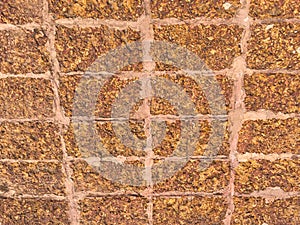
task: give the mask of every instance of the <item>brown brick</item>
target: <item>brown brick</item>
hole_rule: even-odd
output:
[[[106,169],[111,172],[110,177],[105,177],[96,169],[89,165],[86,161],[82,160],[77,160],[72,163],[73,174],[72,175],[72,179],[74,183],[76,191],[84,191],[97,192],[108,193],[118,191],[139,192],[145,189],[146,183],[141,186],[132,186],[118,182],[114,182],[114,173],[119,172],[123,173],[125,178],[131,179],[131,174],[127,174],[127,171],[121,171],[113,165],[109,164],[106,166],[110,168],[101,168]],[[140,164],[135,163],[136,166],[141,167],[145,166]],[[131,164],[135,162],[133,161]]]
[[[23,1],[17,0],[11,0],[7,1],[1,1],[0,4],[0,23],[17,24],[22,24],[31,23],[33,22],[40,23],[42,18],[42,0],[27,0]]]
[[[161,18],[159,19],[169,18],[173,17],[181,19],[189,19],[197,17],[219,18],[230,18],[235,15],[237,10],[240,6],[240,1],[236,0],[230,0],[225,3],[222,1],[215,1],[217,2],[205,0],[187,1],[180,1],[178,0],[170,2],[166,0],[155,0],[151,2],[152,16],[155,18]]]
[[[0,162],[0,169],[1,175],[0,182],[1,186],[7,191],[12,191],[15,195],[26,194],[41,195],[45,194],[49,194],[64,195],[64,181],[63,183],[64,176],[62,172],[62,165],[59,163],[55,163],[37,162],[33,163],[23,162]]]
[[[250,160],[246,162],[240,162],[238,167],[235,169],[236,173],[235,180],[235,188],[237,192],[242,193],[250,193],[254,191],[264,190],[268,187],[279,187],[285,191],[299,191],[300,187],[299,178],[300,173],[299,168],[300,162],[299,158],[294,160],[277,160],[273,161],[261,160]]]
[[[60,64],[62,72],[84,71],[90,67],[95,60],[100,56],[115,48],[125,44],[129,44],[131,42],[140,40],[140,34],[130,28],[126,30],[115,30],[103,25],[103,26],[96,28],[81,28],[77,27],[69,28],[62,26],[57,26],[56,39],[56,48],[58,60]]]
[[[269,1],[261,0],[257,0],[255,1],[251,1],[250,6],[250,11],[249,13],[251,17],[263,19],[274,18],[300,18],[300,8],[297,0],[275,0]]]
[[[39,29],[35,29],[31,31],[23,29],[0,31],[0,38],[1,42],[0,49],[0,72],[3,73],[19,74],[30,73],[42,73],[48,71],[50,66],[49,59],[49,54],[46,48],[47,38],[43,30]]]
[[[50,10],[54,15],[55,18],[69,18],[80,17],[84,18],[105,19],[130,20],[135,20],[142,15],[143,11],[143,2],[140,0],[134,0],[128,1],[124,0],[120,1],[112,1],[114,2],[106,1],[95,0],[87,1],[79,1],[57,0],[49,0]]]
[[[251,27],[251,37],[248,44],[247,63],[250,69],[291,69],[295,70],[300,68],[300,56],[299,52],[300,40],[299,35],[300,29],[300,25],[297,23],[292,24],[290,23],[276,23],[272,24],[258,24]]]
[[[300,154],[300,120],[295,118],[296,119],[289,119],[283,120],[275,119],[263,120],[249,121],[245,121],[239,135],[238,150],[239,152],[244,153],[248,152],[251,153],[261,153],[266,154],[279,153],[289,153]]]
[[[300,74],[295,75],[283,74],[254,74],[245,76],[244,87],[246,95],[245,100],[245,105],[247,110],[255,111],[260,109],[264,109],[271,110],[275,112],[292,113],[300,113],[300,91],[299,87],[300,81]]]
[[[295,225],[299,224],[300,220],[300,216],[299,211],[300,211],[299,202],[300,201],[299,197],[296,197],[284,199],[279,199],[269,202],[259,197],[235,197],[234,200],[235,207],[232,219],[230,223],[234,225],[245,224],[265,224],[280,225],[284,224]]]
[[[153,205],[153,223],[156,224],[219,224],[223,224],[222,220],[225,218],[227,207],[226,200],[221,197],[159,197],[155,197]]]
[[[186,165],[171,177],[162,182],[155,185],[154,188],[155,192],[177,191],[186,192],[202,192],[200,191],[207,192],[214,192],[219,191],[225,189],[228,184],[229,178],[229,166],[228,162],[222,161],[213,161],[205,170],[201,171],[199,170],[200,166],[200,160],[190,160]]]
[[[19,159],[62,159],[61,142],[59,134],[59,130],[58,126],[52,123],[44,122],[28,122],[16,123],[4,122],[0,124],[0,158]]]
[[[242,29],[235,25],[198,25],[193,27],[186,25],[170,25],[168,26],[154,26],[154,34],[155,40],[171,42],[171,43],[179,45],[186,48],[199,56],[199,59],[203,60],[208,67],[214,70],[218,70],[230,67],[233,61],[234,57],[240,56],[240,49],[239,45],[241,38],[242,33]],[[199,64],[199,61],[194,63],[195,64]]]
[[[1,224],[70,224],[68,217],[68,203],[63,200],[55,200],[34,198],[18,199],[6,198],[2,198],[0,201],[0,212],[1,216],[0,221]]]
[[[92,225],[105,224],[114,224],[131,225],[148,224],[148,217],[146,212],[147,208],[147,199],[138,197],[130,197],[116,196],[114,197],[108,197],[88,198],[84,199],[79,203],[80,207],[81,217],[81,224],[88,224]]]
[[[5,78],[0,80],[0,87],[1,91],[0,96],[0,118],[36,118],[49,117],[53,116],[53,105],[54,95],[52,89],[52,85],[50,80],[30,78]]]

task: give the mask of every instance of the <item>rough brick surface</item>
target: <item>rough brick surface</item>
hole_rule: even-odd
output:
[[[220,197],[182,197],[178,198],[172,197],[154,197],[153,209],[154,213],[153,222],[155,224],[215,224],[222,224],[222,220],[224,219],[227,207],[226,200]]]
[[[195,53],[199,56],[200,60],[203,60],[207,66],[211,69],[217,70],[226,68],[230,67],[234,57],[237,57],[240,53],[239,43],[241,39],[242,29],[237,26],[231,25],[218,25],[220,26],[212,25],[200,25],[192,27],[187,25],[171,25],[167,26],[154,26],[154,36],[155,40],[171,42],[187,48],[189,50]]]
[[[245,99],[245,103],[246,109],[254,111],[261,109],[273,110],[273,112],[294,113],[300,113],[300,88],[299,90],[300,74],[293,75],[295,74],[254,74],[245,76],[244,87],[246,95]]]
[[[4,192],[11,191],[16,195],[27,194],[40,195],[47,194],[51,194],[64,195],[65,191],[64,182],[64,176],[62,172],[62,165],[59,163],[54,163],[36,162],[32,163],[24,162],[16,162],[12,163],[8,162],[1,162],[0,165],[1,178],[0,179],[1,187],[6,189]]]
[[[300,183],[298,178],[300,173],[299,168],[299,159],[295,158],[297,159],[291,160],[285,160],[281,159],[273,161],[261,160],[250,160],[246,162],[241,162],[237,168],[235,169],[236,173],[235,182],[235,188],[237,192],[242,193],[250,193],[254,191],[264,190],[268,187],[279,187],[285,191],[299,191],[300,187]]]
[[[50,80],[31,78],[4,78],[0,80],[0,118],[38,118],[49,117],[53,116],[53,106],[54,96],[52,88],[52,84]]]
[[[136,20],[140,16],[141,16],[144,10],[143,9],[142,0],[136,0],[106,1],[99,0],[85,1],[79,1],[57,0],[48,0],[50,5],[50,12],[52,12],[55,18],[72,18],[76,17],[100,19],[105,19],[128,20]]]
[[[14,30],[0,31],[0,38],[1,42],[0,49],[0,72],[3,73],[21,74],[28,73],[42,73],[48,71],[50,66],[49,54],[46,48],[47,40],[45,33],[42,29],[34,29],[33,31],[21,29]]]
[[[288,119],[284,120],[274,119],[266,120],[248,121],[244,122],[243,126],[240,132],[238,147],[238,151],[242,153],[261,153],[266,154],[279,153],[287,153],[300,154],[300,123],[299,119]]]
[[[285,1],[277,0],[268,1],[266,0],[254,0],[256,1],[251,1],[249,14],[251,17],[263,19],[274,18],[298,18],[300,17],[299,12],[300,12],[300,8],[297,0],[283,0]]]
[[[294,225],[299,224],[300,219],[299,212],[300,211],[299,204],[299,197],[293,197],[285,199],[279,199],[271,201],[268,201],[260,197],[244,197],[238,198],[237,196],[234,200],[235,205],[235,209],[232,220],[232,224],[236,225],[241,224],[272,224],[276,225],[287,224]]]
[[[131,224],[147,224],[147,220],[148,220],[146,212],[147,208],[147,199],[143,198],[135,197],[119,197],[115,197],[87,198],[79,202],[80,206],[81,222],[83,224],[120,224],[124,225]]]
[[[17,159],[62,159],[61,142],[59,134],[59,130],[58,126],[52,123],[42,122],[28,122],[18,123],[4,122],[0,124],[0,158]]]
[[[5,0],[0,2],[0,23],[15,24],[17,25],[35,22],[36,23],[40,23],[42,19],[41,10],[42,12],[42,0],[27,0],[23,1],[17,0],[13,0],[5,1]]]
[[[0,215],[1,213],[0,223],[5,224],[70,224],[68,216],[68,203],[63,200],[55,200],[36,198],[17,199],[7,198],[0,198]]]
[[[153,18],[168,18],[173,17],[183,19],[188,19],[192,18],[205,16],[211,18],[229,18],[234,16],[240,6],[240,2],[238,0],[220,1],[215,2],[211,1],[204,0],[188,1],[184,1],[176,0],[171,3],[166,0],[155,0],[151,2],[152,14]]]
[[[274,23],[272,24],[259,24],[251,26],[251,37],[248,44],[247,61],[249,68],[256,69],[288,69],[295,70],[300,68],[300,56],[299,52],[300,40],[299,38],[300,26],[298,23]]]

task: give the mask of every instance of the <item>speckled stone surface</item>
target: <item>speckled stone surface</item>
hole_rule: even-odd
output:
[[[300,160],[297,158],[293,160],[286,160],[282,159],[273,161],[263,160],[250,160],[246,162],[241,162],[238,167],[235,168],[236,175],[235,176],[235,190],[239,193],[250,193],[254,191],[264,190],[268,187],[279,187],[285,191],[299,191],[300,187],[299,175],[300,173],[299,167],[300,165]]]
[[[0,2],[0,23],[14,24],[19,25],[19,24],[34,23],[40,23],[42,19],[41,10],[42,12],[42,0],[27,0],[23,1],[17,0],[11,0],[7,1],[5,0]]]
[[[235,205],[235,209],[232,220],[231,225],[246,224],[271,224],[277,225],[286,224],[295,225],[299,224],[300,220],[299,209],[300,211],[299,201],[300,201],[299,197],[292,197],[284,199],[276,199],[272,201],[268,201],[260,197],[236,197],[234,200]]]
[[[110,50],[115,48],[121,45],[127,44],[134,41],[138,41],[140,38],[139,32],[135,31],[131,28],[124,30],[115,30],[103,25],[103,26],[95,28],[82,28],[76,27],[70,28],[63,26],[57,26],[56,37],[56,46],[57,56],[62,72],[84,71],[90,67],[93,62],[101,55],[106,54]]]
[[[0,118],[42,118],[49,117],[53,116],[53,106],[54,96],[52,88],[52,84],[50,80],[43,79],[29,78],[4,78],[0,80]]]
[[[0,181],[1,187],[6,187],[4,192],[11,191],[16,195],[28,194],[39,195],[48,194],[65,195],[64,176],[62,172],[62,163],[42,162],[16,162],[12,163],[8,162],[0,162],[0,168],[1,176]]]
[[[154,36],[155,40],[163,41],[167,41],[185,47],[189,50],[197,54],[201,60],[203,60],[207,66],[211,69],[218,70],[230,67],[234,57],[236,57],[240,54],[240,50],[239,43],[241,39],[242,29],[237,26],[233,25],[218,25],[220,26],[212,25],[199,25],[194,27],[186,25],[171,25],[167,26],[154,26]],[[192,45],[189,43],[193,43]]]
[[[168,224],[168,225],[175,224],[222,224],[222,220],[226,213],[227,206],[225,198],[219,197],[179,197],[178,198],[172,197],[158,197],[154,198],[153,207],[154,214],[153,221],[154,224],[159,224],[163,225]]]
[[[36,28],[32,31],[23,29],[9,30],[0,30],[0,38],[1,42],[0,49],[0,72],[3,73],[21,74],[28,73],[42,73],[50,70],[50,65],[49,54],[46,48],[47,38],[45,32],[41,29]]]
[[[300,27],[299,23],[283,23],[259,24],[251,26],[251,37],[248,43],[247,62],[248,67],[254,69],[288,69],[295,70],[300,68],[300,39],[299,37]]]
[[[272,110],[273,112],[292,113],[300,113],[300,90],[299,86],[300,80],[300,74],[254,74],[252,75],[246,75],[244,82],[244,87],[246,95],[245,100],[245,106],[247,110],[255,111],[261,109]]]
[[[296,119],[288,119],[284,120],[274,119],[264,120],[248,121],[244,122],[243,126],[240,132],[238,147],[238,151],[242,153],[261,153],[266,154],[279,153],[289,153],[300,154],[300,120],[295,118]]]
[[[0,221],[3,224],[70,224],[67,211],[69,210],[67,201],[61,200],[51,200],[39,198],[28,198],[22,199],[4,198],[0,198],[0,212],[1,216]]]
[[[53,13],[54,17],[58,19],[59,18],[72,18],[76,17],[100,19],[104,19],[129,20],[135,20],[144,13],[143,4],[141,0],[124,0],[114,1],[92,0],[82,0],[78,1],[60,0],[48,0],[50,7],[50,12]]]
[[[148,217],[146,213],[147,207],[147,199],[138,197],[130,197],[117,196],[113,197],[109,197],[87,198],[82,200],[79,204],[80,206],[81,224],[89,224],[93,225],[102,224],[113,224],[132,225],[136,224],[138,225],[143,224],[147,224]]]
[[[192,0],[194,1],[186,0],[181,1],[179,0],[175,0],[171,2],[164,0],[155,0],[151,2],[152,14],[153,18],[158,18],[162,19],[167,18],[171,18],[173,17],[181,19],[188,19],[198,17],[202,17],[204,16],[210,18],[228,18],[232,17],[236,14],[237,10],[240,6],[240,1],[236,0],[220,1],[215,1],[215,2],[208,0]]]
[[[59,126],[53,123],[41,122],[24,122],[20,123],[4,122],[0,124],[0,158],[5,159],[5,158],[14,159],[62,159],[61,140],[59,134]]]
[[[169,191],[178,191],[185,192],[183,191],[198,192],[215,192],[220,191],[226,188],[228,184],[229,180],[229,166],[228,162],[224,161],[213,161],[208,168],[203,171],[200,170],[200,160],[191,160],[182,168],[175,174],[170,178],[163,182],[154,185],[154,191],[158,193]]]
[[[275,18],[300,18],[300,9],[299,2],[296,0],[265,0],[255,0],[250,2],[250,11],[249,13],[251,17],[262,19]]]

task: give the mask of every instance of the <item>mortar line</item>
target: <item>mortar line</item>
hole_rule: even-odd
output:
[[[153,200],[152,196],[153,190],[152,169],[153,161],[152,138],[151,122],[150,102],[152,94],[151,78],[149,76],[155,69],[155,63],[154,63],[150,53],[151,45],[154,39],[154,35],[152,26],[151,21],[151,0],[144,0],[143,3],[144,8],[144,12],[143,16],[139,19],[139,30],[141,33],[141,37],[143,52],[143,71],[147,73],[145,78],[141,78],[142,88],[141,94],[141,98],[144,99],[143,103],[145,107],[145,112],[146,116],[144,128],[147,139],[146,150],[147,155],[145,161],[145,176],[147,183],[147,188],[146,193],[148,193],[148,204],[146,212],[147,212],[149,225],[153,225]]]
[[[230,130],[230,136],[229,140],[230,146],[230,152],[229,156],[230,160],[230,179],[228,189],[227,197],[228,201],[228,206],[225,218],[223,221],[225,225],[230,225],[234,211],[235,207],[234,202],[235,189],[234,185],[235,179],[235,169],[238,165],[237,156],[236,158],[239,135],[239,132],[242,127],[243,119],[243,115],[246,111],[244,103],[245,94],[243,89],[244,81],[244,76],[247,71],[247,65],[246,61],[247,53],[247,42],[250,38],[250,25],[251,19],[249,16],[250,0],[240,0],[241,4],[241,8],[236,17],[240,22],[243,26],[244,30],[241,40],[241,55],[236,58],[235,59],[232,65],[232,71],[234,80],[233,93],[232,100],[231,98],[232,111],[229,112]]]
[[[49,72],[47,72],[39,74],[30,73],[20,74],[9,74],[1,73],[0,71],[0,79],[7,78],[30,78],[43,79],[47,79],[47,80],[51,79],[51,73]]]
[[[38,162],[47,163],[58,163],[62,161],[59,159],[18,159],[6,158],[4,159],[0,159],[0,162],[6,163],[4,162],[11,163],[40,163]]]
[[[72,27],[76,26],[84,28],[89,27],[97,28],[98,27],[106,26],[117,29],[122,30],[126,29],[130,27],[133,29],[138,30],[139,25],[140,21],[126,21],[111,19],[97,19],[77,17],[75,18],[68,18],[58,19],[53,22],[58,25],[62,25],[68,27]],[[225,19],[219,18],[197,17],[190,19],[180,19],[172,17],[168,18],[160,19],[158,18],[152,19],[152,24],[159,26],[168,25],[178,25],[187,24],[192,26],[203,25],[243,25],[236,17]],[[300,19],[296,18],[276,18],[260,19],[254,18],[251,24],[259,24],[282,23],[300,23]],[[42,26],[37,23],[28,23],[20,25],[10,24],[0,24],[0,30],[15,30],[22,29],[33,30]]]
[[[49,52],[51,61],[53,90],[54,94],[54,107],[53,105],[55,116],[55,121],[59,122],[60,130],[60,135],[61,145],[63,156],[63,161],[62,159],[63,164],[62,169],[66,177],[65,178],[66,198],[67,196],[69,206],[69,210],[68,214],[71,225],[79,225],[79,216],[78,207],[76,202],[74,198],[74,185],[71,177],[72,175],[72,170],[67,159],[68,159],[68,155],[66,149],[63,134],[63,124],[66,124],[68,122],[65,117],[60,103],[59,90],[59,71],[60,73],[59,63],[57,58],[55,46],[56,32],[56,26],[52,17],[49,11],[48,0],[43,0],[43,24],[47,29],[47,33],[48,39],[47,48]]]

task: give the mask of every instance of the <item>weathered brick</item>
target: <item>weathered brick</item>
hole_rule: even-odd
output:
[[[92,64],[99,56],[107,53],[108,51],[125,44],[129,44],[131,42],[140,40],[140,33],[130,28],[126,30],[115,30],[103,25],[103,26],[95,28],[82,28],[76,27],[70,28],[63,26],[57,26],[56,39],[56,48],[58,60],[60,64],[62,72],[83,71],[89,68]],[[138,69],[139,65],[134,68]],[[129,70],[133,69],[133,65]]]
[[[43,73],[50,70],[50,65],[49,54],[46,48],[47,41],[47,37],[42,29],[34,29],[33,31],[22,29],[17,29],[15,30],[8,30],[0,31],[0,38],[1,42],[0,49],[0,72],[3,73],[19,74],[30,73]]]
[[[1,213],[0,222],[2,224],[70,224],[68,216],[68,202],[63,200],[55,200],[36,198],[13,199],[11,198],[0,198],[0,215]]]
[[[4,122],[0,124],[0,158],[17,159],[62,159],[61,142],[59,134],[59,129],[57,125],[50,122],[22,122],[16,123]]]
[[[229,166],[228,162],[224,161],[214,161],[205,169],[203,171],[199,170],[200,166],[200,160],[190,160],[186,165],[171,177],[160,183],[157,183],[154,187],[155,192],[159,193],[160,192],[172,191],[191,192],[189,191],[196,192],[212,192],[219,191],[225,189],[228,184],[229,180]]]
[[[225,218],[226,211],[228,206],[225,199],[221,197],[194,197],[155,197],[153,201],[153,223],[156,224],[223,224],[222,220]]]
[[[251,17],[263,19],[274,18],[300,18],[300,7],[297,0],[273,0],[271,1],[261,0],[250,1],[250,11],[249,13]]]
[[[290,119],[282,120],[277,119],[261,120],[249,121],[245,121],[239,135],[238,150],[239,152],[244,153],[248,152],[251,153],[261,153],[266,154],[279,153],[287,153],[300,154],[300,120],[295,118],[294,119]]]
[[[230,67],[233,61],[234,57],[240,56],[240,49],[239,44],[241,39],[242,33],[242,29],[235,25],[199,25],[195,26],[181,25],[166,25],[162,26],[154,26],[154,36],[155,40],[170,42],[181,46],[186,48],[199,56],[199,60],[202,60],[209,68],[214,70],[218,70]],[[195,64],[199,64],[199,61],[197,62],[192,62]]]
[[[146,182],[140,186],[133,186],[118,182],[115,182],[113,179],[115,178],[115,173],[123,173],[123,177],[129,181],[136,174],[130,174],[125,171],[120,171],[115,165],[107,164],[107,166],[102,165],[104,166],[100,169],[105,169],[106,171],[110,171],[109,177],[104,178],[103,174],[83,160],[77,160],[72,163],[72,167],[73,171],[72,178],[76,191],[84,191],[97,192],[108,193],[118,191],[123,191],[134,192],[138,193],[146,188]],[[129,163],[141,168],[146,167],[140,162],[133,161],[124,163]],[[107,172],[104,174],[108,176]],[[116,174],[117,176],[121,174]]]
[[[57,0],[48,0],[50,7],[50,12],[52,12],[55,18],[69,18],[80,17],[84,18],[105,19],[130,20],[135,20],[142,15],[143,11],[143,2],[140,0],[132,0],[128,1],[124,0],[120,1],[102,1],[98,0],[84,1],[79,1]]]
[[[124,225],[143,224],[148,224],[147,207],[147,199],[138,197],[113,196],[115,197],[108,197],[86,198],[79,202],[81,219],[81,224],[89,224],[93,225],[102,224],[120,224]]]
[[[271,110],[274,112],[293,113],[300,113],[300,91],[299,87],[300,81],[300,74],[295,75],[283,74],[254,74],[252,75],[246,75],[244,82],[244,87],[246,95],[245,100],[245,106],[247,110],[255,111],[260,109],[264,109]]]
[[[13,191],[15,195],[26,194],[40,195],[47,194],[51,194],[64,195],[64,176],[62,172],[62,166],[60,163],[48,162],[36,162],[32,163],[26,162],[0,162],[0,172],[1,174],[0,183],[3,188],[4,186],[6,190]]]
[[[152,16],[155,18],[168,18],[173,17],[181,19],[188,19],[198,17],[202,17],[204,16],[210,18],[228,18],[232,17],[236,14],[237,10],[240,6],[240,1],[236,0],[230,0],[225,2],[223,1],[215,1],[217,2],[206,0],[182,1],[176,0],[171,3],[166,0],[155,0],[151,2]]]
[[[270,161],[264,160],[251,160],[244,162],[240,162],[238,167],[235,169],[236,173],[235,178],[235,190],[240,193],[250,193],[254,191],[264,190],[268,187],[279,187],[285,191],[299,191],[300,187],[299,177],[300,173],[299,167],[300,163],[300,159],[288,160],[281,160]]]
[[[295,225],[299,224],[300,220],[300,216],[299,211],[300,211],[299,202],[300,201],[299,197],[293,197],[285,199],[279,199],[272,201],[267,201],[260,197],[234,197],[234,203],[235,207],[231,222],[231,224],[235,225],[244,224],[265,224],[280,225],[284,224]]]
[[[0,80],[0,118],[36,118],[49,117],[53,116],[53,107],[54,95],[52,89],[52,85],[50,80],[43,79],[27,78],[4,78]]]
[[[300,68],[300,39],[299,37],[300,27],[299,23],[285,23],[281,23],[267,24],[259,24],[251,26],[251,37],[248,43],[247,62],[248,67],[252,69],[290,69],[295,70]]]
[[[13,0],[5,1],[5,0],[0,2],[0,23],[15,24],[17,25],[22,24],[31,23],[33,22],[40,23],[42,19],[42,0],[27,0],[23,1],[17,0]]]

